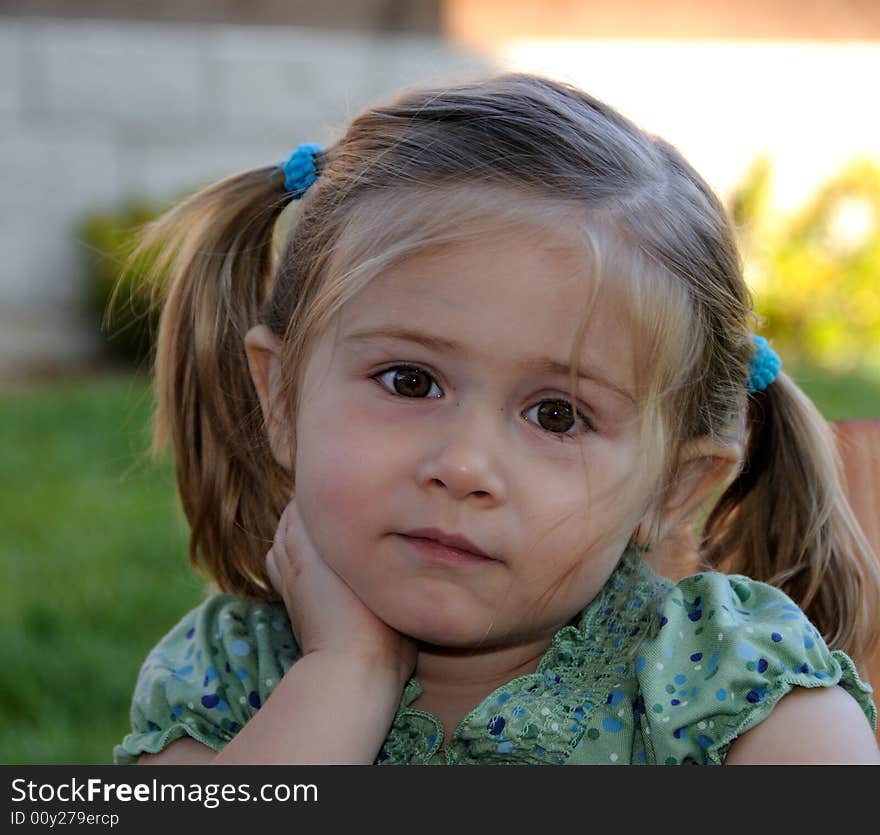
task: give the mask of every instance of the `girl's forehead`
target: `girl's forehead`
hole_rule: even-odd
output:
[[[395,334],[421,334],[438,345],[482,356],[505,355],[526,362],[541,358],[568,365],[575,341],[596,361],[610,365],[609,374],[632,380],[628,319],[624,302],[610,281],[597,282],[585,245],[569,229],[564,232],[537,228],[498,231],[474,240],[452,242],[414,254],[376,276],[341,308],[336,336],[343,340],[389,339]]]

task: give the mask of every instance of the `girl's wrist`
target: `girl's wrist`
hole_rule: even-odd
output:
[[[398,692],[402,691],[413,672],[415,657],[409,660],[409,653],[402,654],[385,647],[371,645],[360,647],[350,645],[339,648],[315,648],[304,652],[303,657],[319,658],[332,668],[344,669],[350,671],[360,669],[377,680],[381,679],[391,684]]]

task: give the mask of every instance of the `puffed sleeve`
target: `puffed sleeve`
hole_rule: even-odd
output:
[[[709,572],[685,578],[671,590],[662,605],[658,631],[641,645],[635,667],[644,706],[642,724],[649,760],[661,764],[695,763],[721,764],[733,739],[763,720],[783,696],[796,686],[813,687],[843,686],[859,702],[872,728],[876,728],[877,710],[871,698],[872,689],[860,679],[851,660],[844,652],[831,651],[798,606],[778,588],[743,577]]]
[[[284,605],[256,602],[225,593],[210,597],[173,627],[149,654],[140,670],[130,711],[131,731],[113,751],[114,763],[134,764],[141,753],[158,753],[175,740],[186,735],[217,751],[221,750],[255,713],[299,655]]]

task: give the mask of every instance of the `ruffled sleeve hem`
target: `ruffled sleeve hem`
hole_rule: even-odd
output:
[[[648,761],[671,764],[722,763],[733,740],[766,718],[783,697],[795,687],[817,688],[840,685],[856,699],[872,726],[876,726],[877,711],[871,700],[872,689],[860,679],[850,658],[843,651],[831,651],[798,606],[778,588],[740,576],[706,572],[683,579],[671,589],[661,607],[661,617],[656,631],[643,644],[635,669],[644,706],[642,720]]]
[[[763,700],[741,713],[737,725],[729,726],[706,750],[706,758],[709,763],[722,765],[731,744],[741,735],[764,720],[772,711],[781,699],[796,687],[816,688],[840,685],[856,699],[867,718],[873,732],[877,727],[877,709],[872,699],[873,689],[860,678],[852,660],[843,651],[833,651],[831,655],[837,663],[838,670],[834,674],[828,673],[823,679],[808,673],[791,673],[782,675],[776,679]]]
[[[115,765],[136,765],[140,756],[144,754],[155,754],[160,752],[173,742],[186,736],[206,746],[212,750],[219,753],[227,742],[210,737],[192,726],[181,723],[177,723],[163,730],[129,734],[113,749],[113,759]]]

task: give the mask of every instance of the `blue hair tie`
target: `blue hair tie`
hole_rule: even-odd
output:
[[[315,164],[315,156],[322,153],[323,149],[319,145],[312,143],[305,143],[298,146],[289,157],[287,161],[278,166],[277,170],[283,171],[285,177],[284,184],[285,190],[291,194],[294,200],[300,199],[317,179],[318,173]]]
[[[781,359],[770,346],[767,339],[752,333],[752,338],[755,345],[755,353],[749,364],[749,375],[746,386],[749,393],[763,390],[775,380],[782,366]]]

